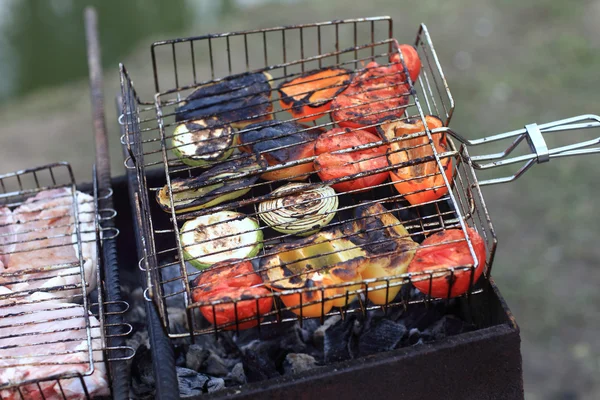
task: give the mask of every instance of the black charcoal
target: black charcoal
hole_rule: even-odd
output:
[[[226,381],[232,385],[238,385],[245,384],[247,380],[246,377],[244,370],[243,363],[240,362],[235,364],[228,376],[227,375]]]
[[[182,398],[197,396],[206,393],[211,393],[222,389],[225,387],[225,383],[223,379],[209,376],[187,368],[177,367],[176,369],[180,394]]]
[[[321,325],[314,331],[313,336],[313,342],[318,348],[323,348],[325,333],[329,328],[342,319],[339,315],[335,315],[328,318],[324,321],[323,325]]]
[[[368,330],[365,331],[360,337],[358,341],[358,354],[361,356],[394,349],[400,342],[407,330],[405,326],[399,323],[385,319],[378,320],[380,321],[372,323]]]
[[[421,339],[421,333],[418,328],[413,328],[409,330],[408,339],[408,345],[413,345],[418,343]]]
[[[226,376],[229,372],[229,371],[225,364],[224,360],[212,351],[195,344],[190,346],[189,347],[185,359],[185,365],[187,368],[213,376]]]
[[[318,365],[315,358],[309,355],[301,353],[288,353],[283,364],[284,374],[293,374],[313,369]]]
[[[268,355],[248,348],[244,352],[242,359],[244,369],[248,382],[252,382],[259,381],[275,377],[280,375],[276,368],[275,363]]]
[[[327,363],[346,360],[351,357],[348,347],[354,326],[356,316],[350,316],[344,321],[341,320],[331,326],[325,331],[323,344],[324,358],[325,362]]]

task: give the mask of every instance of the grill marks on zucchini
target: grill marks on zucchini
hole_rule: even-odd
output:
[[[221,81],[203,86],[197,89],[187,97],[183,105],[176,109],[176,121],[182,121],[200,119],[215,116],[223,123],[228,124],[240,130],[249,124],[272,119],[273,106],[271,102],[271,89],[270,82],[272,78],[269,74],[265,73],[246,73],[227,78]]]
[[[222,211],[212,214],[202,216],[186,222],[182,227],[180,237],[185,259],[198,269],[205,269],[216,263],[229,259],[243,259],[255,256],[262,247],[263,235],[256,220],[241,213],[230,211]]]
[[[218,119],[211,118],[203,120],[196,120],[178,125],[173,134],[172,140],[173,152],[179,158],[187,165],[205,167],[228,158],[232,153],[236,137],[234,129],[229,125],[219,123]]]

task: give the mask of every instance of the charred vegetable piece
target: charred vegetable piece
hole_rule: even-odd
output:
[[[251,187],[259,178],[260,172],[266,168],[266,161],[253,155],[249,155],[244,157],[222,163],[206,171],[197,177],[187,178],[177,178],[171,180],[175,213],[183,213],[211,207],[227,201],[238,198],[249,192]],[[171,212],[171,204],[167,184],[156,193],[156,200],[164,212]],[[250,174],[244,177],[236,178],[243,174]]]
[[[448,189],[441,174],[428,138],[422,120],[416,120],[400,121],[382,125],[381,129],[389,140],[393,140],[390,144],[387,158],[390,165],[398,165],[413,161],[424,160],[413,165],[398,168],[390,171],[390,176],[397,191],[407,199],[411,204],[416,205],[438,199],[447,193]],[[440,154],[449,151],[447,139],[445,133],[437,133],[432,135],[436,152]],[[451,156],[440,160],[447,179],[452,183],[453,169]],[[426,116],[426,124],[430,130],[444,126],[442,122],[438,117]],[[410,134],[418,133],[423,132],[419,137],[401,140],[394,140]]]
[[[303,236],[307,236],[318,231],[329,223],[333,218],[338,207],[338,198],[334,190],[328,186],[320,186],[314,187],[301,183],[290,183],[270,193],[276,198],[259,203],[259,216],[265,223],[278,232]]]
[[[314,162],[319,177],[326,182],[367,172],[364,176],[331,184],[337,192],[358,191],[364,191],[383,182],[389,178],[389,171],[367,174],[371,171],[388,167],[386,156],[387,145],[383,145],[364,149],[359,149],[355,147],[381,141],[380,137],[367,131],[359,130],[352,131],[348,128],[334,128],[320,136],[316,142],[315,147],[316,158]],[[336,153],[337,150],[353,148],[351,152]]]
[[[368,253],[344,237],[340,231],[322,231],[303,239],[290,243],[284,243],[273,248],[274,255],[261,259],[261,269],[265,285],[275,290],[281,291],[289,289],[303,289],[301,293],[282,295],[280,300],[296,314],[305,317],[317,317],[330,311],[333,306],[343,306],[347,303],[344,294],[348,291],[360,289],[360,284],[341,288],[330,287],[331,285],[348,282],[357,282],[361,280],[361,273],[367,266]]]
[[[372,133],[377,133],[374,125],[386,120],[398,119],[404,115],[405,107],[409,102],[410,88],[403,74],[403,67],[399,60],[399,54],[397,59],[393,59],[389,66],[381,66],[374,61],[367,64],[363,73],[354,77],[349,87],[334,99],[331,106],[333,119],[340,127],[357,128],[366,130]]]
[[[218,262],[230,259],[241,259],[253,257],[259,252],[262,247],[263,235],[256,220],[241,213],[230,211],[223,211],[198,217],[185,223],[180,230],[180,237],[185,259],[195,267],[202,270]]]
[[[399,50],[402,52],[402,56],[407,68],[412,82],[414,83],[417,81],[421,68],[421,61],[417,51],[415,47],[407,44],[403,44],[398,46]],[[389,61],[393,64],[398,64],[402,67],[400,59],[400,53],[391,56]],[[403,75],[401,79],[406,80],[406,79]]]
[[[197,89],[187,97],[184,105],[176,109],[176,121],[203,119],[210,117],[215,117],[224,124],[229,124],[234,127],[240,129],[249,124],[272,119],[271,87],[270,82],[273,78],[267,73],[247,73],[226,78],[219,82],[203,86]]]
[[[425,239],[422,243],[410,265],[409,272],[418,273],[432,272],[431,279],[429,273],[413,277],[413,285],[422,292],[437,298],[456,297],[468,292],[471,280],[472,268],[466,269],[457,268],[452,275],[447,268],[474,266],[475,263],[465,239],[465,235],[462,229],[451,229],[433,234]],[[486,261],[486,250],[484,241],[474,228],[467,227],[468,236],[471,241],[477,260],[478,264],[473,274],[473,283],[477,282],[483,271]]]
[[[203,120],[196,120],[178,125],[174,131],[172,139],[173,153],[186,164],[191,166],[206,167],[218,162],[226,159],[232,154],[235,142],[235,133],[232,127],[228,125],[224,125],[213,119],[207,119]]]
[[[398,219],[381,204],[360,204],[354,209],[353,221],[345,224],[344,231],[352,242],[367,251],[370,256],[368,265],[361,273],[363,279],[392,277],[406,273],[410,263],[414,256],[418,246],[412,239],[407,231]],[[370,284],[368,291],[368,297],[374,304],[381,305],[387,304],[393,300],[400,290],[403,278],[389,280],[389,289],[385,280],[380,281]],[[372,290],[372,288],[384,285],[383,289]]]
[[[269,312],[273,304],[273,299],[270,295],[270,290],[263,286],[261,277],[255,272],[250,261],[226,260],[216,264],[198,276],[191,282],[192,292],[192,298],[194,302],[207,304],[199,307],[202,314],[207,320],[217,328],[221,327],[225,330],[246,329],[256,326],[262,320],[261,316]],[[210,303],[220,301],[224,302],[216,305],[207,305]],[[244,322],[238,322],[245,319],[251,319]]]
[[[261,178],[268,180],[306,180],[314,169],[312,160],[301,161],[314,156],[314,142],[324,130],[317,128],[313,128],[292,122],[285,122],[275,120],[249,125],[239,135],[242,150],[251,153],[261,154],[267,161],[270,167],[296,161],[300,163],[288,167],[266,172]]]
[[[351,72],[342,68],[325,68],[305,73],[298,77],[284,82],[279,86],[280,102],[283,109],[291,113],[294,118],[299,118],[298,122],[311,121],[317,119],[324,115],[330,108],[332,99],[345,90],[351,80]]]

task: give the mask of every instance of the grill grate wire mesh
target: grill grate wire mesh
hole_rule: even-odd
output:
[[[138,205],[144,241],[144,256],[139,267],[147,272],[147,297],[154,300],[170,338],[218,332],[222,329],[240,329],[240,323],[259,320],[261,325],[302,320],[304,308],[321,305],[320,320],[330,315],[409,306],[414,303],[444,300],[429,296],[411,297],[404,290],[393,300],[389,299],[390,290],[419,281],[432,281],[433,273],[406,273],[319,287],[271,291],[267,296],[275,299],[273,310],[217,326],[199,315],[198,307],[218,307],[231,301],[193,302],[190,281],[202,273],[184,262],[184,246],[179,238],[184,221],[222,211],[235,210],[259,220],[258,203],[278,198],[271,193],[288,181],[258,180],[249,186],[249,195],[196,211],[177,214],[172,206],[167,214],[156,210],[155,195],[163,186],[148,185],[148,173],[161,170],[171,204],[178,190],[171,185],[172,179],[196,176],[204,170],[185,164],[173,154],[174,127],[184,122],[176,110],[195,89],[224,81],[248,72],[269,72],[271,88],[313,70],[323,68],[345,68],[358,75],[373,70],[367,63],[374,61],[385,67],[401,66],[398,83],[405,89],[399,95],[409,100],[402,106],[376,111],[372,114],[394,112],[394,119],[383,122],[379,121],[360,128],[383,128],[385,123],[420,119],[426,128],[421,132],[336,151],[335,154],[344,154],[397,142],[403,150],[431,147],[430,156],[404,162],[401,167],[435,163],[443,182],[438,188],[446,188],[448,193],[437,199],[416,205],[409,204],[389,180],[376,185],[368,192],[351,191],[336,194],[340,204],[328,228],[340,228],[358,218],[351,213],[360,205],[383,204],[387,210],[399,218],[413,240],[420,243],[426,236],[450,229],[461,229],[471,254],[475,255],[471,241],[466,233],[467,226],[476,229],[485,241],[488,276],[496,244],[496,238],[465,146],[456,147],[449,136],[447,151],[440,153],[434,144],[434,137],[424,120],[427,115],[437,115],[447,127],[454,111],[454,103],[426,26],[420,26],[414,43],[422,63],[421,73],[415,83],[409,78],[405,57],[393,36],[392,20],[385,16],[238,32],[156,42],[151,49],[156,94],[153,101],[141,101],[125,66],[120,67],[124,112],[119,121],[126,129],[121,140],[127,151],[126,167],[135,170],[138,180]],[[263,223],[257,229],[263,233],[263,247],[257,255],[248,259],[255,262],[255,270],[261,274],[260,260],[277,253],[278,246],[291,240],[293,235],[276,232]],[[251,115],[254,119],[267,118],[283,122],[298,122],[279,101],[278,90],[272,89],[268,106],[273,110]],[[326,110],[316,120],[293,133],[298,134],[315,129],[329,130],[338,125]],[[176,331],[168,309],[171,304],[187,308],[187,332]],[[326,182],[332,184],[395,170],[399,165],[390,165]],[[345,289],[336,297],[345,299],[344,306],[325,311],[325,302],[333,297],[324,295],[329,287]],[[473,264],[449,267],[450,280],[458,271],[467,271],[472,276],[467,296],[482,292],[473,283]],[[272,172],[314,162],[314,156],[268,167],[259,173]],[[258,172],[247,172],[223,179],[208,180],[198,187],[229,183],[233,180],[251,176]],[[386,303],[374,305],[364,295],[375,290],[385,290]],[[281,296],[298,295],[299,305],[287,308],[281,301]],[[312,188],[322,185],[316,171],[309,171],[306,181]],[[320,299],[307,303],[302,298],[308,292],[320,292]],[[454,168],[450,179],[441,172],[448,160]],[[234,153],[225,163],[244,157],[236,143]],[[426,138],[424,143],[406,145],[406,140]],[[400,54],[400,62],[389,60],[394,54]],[[237,130],[238,136],[250,130],[243,127]],[[358,300],[350,303],[353,294],[359,294]],[[254,298],[258,311],[261,296]],[[238,301],[232,301],[237,317]],[[427,178],[431,175],[416,176],[414,180]],[[391,99],[375,99],[373,104]],[[353,235],[344,234],[339,238],[348,238]],[[282,145],[277,149],[285,149],[291,146]],[[229,238],[225,235],[211,240]]]

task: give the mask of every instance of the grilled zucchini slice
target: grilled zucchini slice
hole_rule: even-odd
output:
[[[202,216],[186,222],[182,227],[180,237],[185,260],[198,269],[203,270],[218,262],[233,259],[243,259],[256,256],[262,247],[263,235],[256,220],[241,213],[230,211],[222,211],[216,213]]]
[[[181,161],[190,166],[207,167],[230,157],[234,149],[234,145],[237,141],[234,129],[229,125],[220,123],[214,119],[200,119],[178,125],[175,130],[171,141],[173,152]]]

